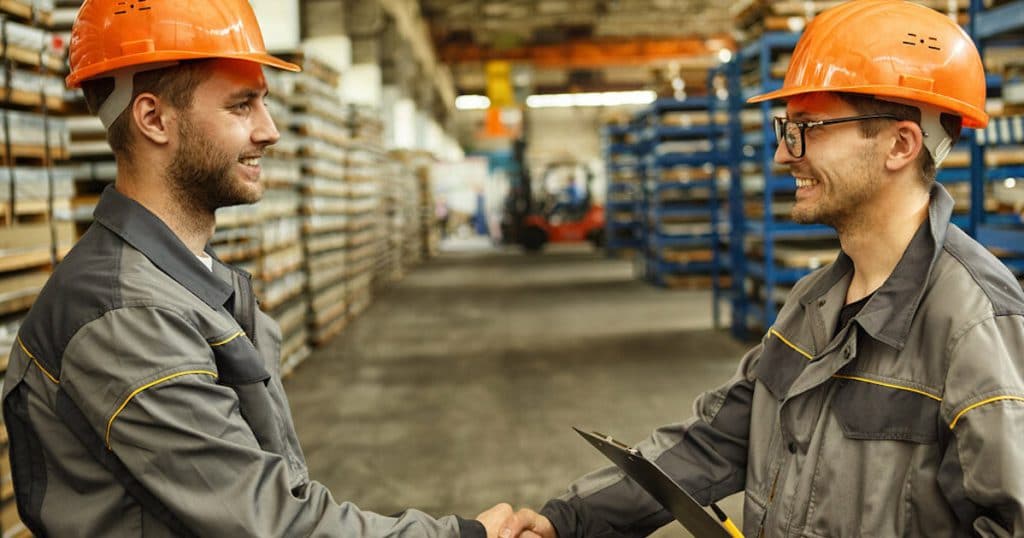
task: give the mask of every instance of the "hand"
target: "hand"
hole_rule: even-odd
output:
[[[486,530],[487,538],[499,538],[499,531],[502,524],[514,515],[512,507],[506,503],[500,503],[476,516],[476,520],[483,524]]]
[[[549,519],[530,509],[521,509],[503,522],[498,538],[558,538],[557,533]]]

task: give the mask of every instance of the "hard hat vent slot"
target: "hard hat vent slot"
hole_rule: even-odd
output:
[[[932,50],[940,51],[943,49],[939,46],[939,42],[937,38],[932,36],[926,37],[913,33],[908,32],[903,42],[901,43],[911,46],[916,46],[920,45],[925,46]]]
[[[129,1],[125,1],[117,2],[117,11],[114,11],[114,15],[120,15],[127,14],[129,10],[133,10],[144,11],[149,10],[152,8],[145,4],[150,0],[131,0]]]

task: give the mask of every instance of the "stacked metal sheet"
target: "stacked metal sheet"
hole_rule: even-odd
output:
[[[401,162],[403,166],[399,196],[399,204],[405,229],[402,242],[402,263],[406,272],[413,267],[434,256],[439,252],[440,242],[440,228],[437,222],[431,175],[431,169],[435,159],[431,153],[419,150],[392,150],[389,154],[391,158]]]
[[[70,220],[71,200],[74,194],[73,170],[63,165],[69,150],[69,132],[64,117],[68,108],[64,85],[63,41],[49,29],[53,1],[5,0],[0,3],[0,23],[3,37],[0,52],[5,67],[0,74],[0,377],[6,372],[8,357],[21,321],[52,271],[52,266],[63,257],[75,239],[75,224]],[[20,520],[13,497],[13,485],[9,466],[6,429],[0,423],[0,533],[5,537],[32,536]]]
[[[302,244],[306,257],[307,293],[309,301],[308,322],[311,341],[318,346],[324,344],[343,330],[348,321],[348,309],[346,277],[348,262],[346,250],[351,237],[346,168],[347,153],[343,146],[348,142],[349,136],[344,106],[337,90],[337,73],[311,60],[305,60],[304,65],[310,67],[297,77],[297,90],[291,103],[295,114],[292,119],[292,129],[298,134],[302,173]]]
[[[401,279],[403,275],[401,254],[403,247],[404,233],[403,215],[400,206],[402,193],[401,188],[401,178],[404,173],[402,163],[388,155],[381,165],[381,203],[378,207],[380,221],[383,227],[382,234],[382,247],[378,252],[374,277],[374,285],[378,288],[384,287]]]
[[[372,301],[372,285],[375,267],[382,249],[386,248],[386,237],[383,231],[384,223],[381,219],[382,194],[381,189],[381,164],[385,158],[379,137],[379,130],[375,130],[373,124],[376,120],[365,111],[352,110],[351,126],[356,137],[347,149],[347,165],[346,182],[348,186],[348,215],[350,219],[346,280],[349,317],[353,317],[364,311]],[[369,135],[366,128],[371,127]]]
[[[430,154],[422,154],[415,162],[414,167],[416,178],[419,203],[419,213],[421,240],[421,251],[425,260],[435,257],[440,253],[441,229],[436,213],[436,201],[434,197],[433,184],[431,173],[431,165],[434,159]]]

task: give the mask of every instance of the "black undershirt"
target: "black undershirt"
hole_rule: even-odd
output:
[[[872,293],[857,301],[843,306],[839,314],[839,319],[835,329],[834,336],[838,334],[861,310],[873,295]]]

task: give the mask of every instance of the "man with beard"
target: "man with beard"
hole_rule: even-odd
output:
[[[760,344],[745,355],[733,379],[696,400],[694,418],[662,428],[637,447],[705,505],[744,490],[743,528],[745,536],[1024,536],[1024,359],[1024,293],[1010,272],[994,256],[950,222],[954,200],[935,180],[936,170],[964,127],[986,126],[984,70],[974,43],[950,18],[922,6],[898,0],[854,0],[821,13],[809,24],[795,49],[782,89],[750,100],[787,99],[786,116],[774,119],[778,141],[775,162],[788,166],[797,183],[794,221],[834,226],[843,249],[836,261],[799,281]],[[521,510],[503,525],[510,535],[557,537],[643,536],[672,520],[669,513],[614,467],[586,475],[540,511]]]
[[[337,503],[323,485],[310,480],[278,373],[281,336],[275,323],[257,308],[248,274],[221,263],[208,248],[218,207],[255,202],[261,198],[260,157],[280,137],[263,101],[267,91],[262,65],[296,71],[298,67],[268,55],[248,0],[137,2],[86,0],[72,29],[69,86],[82,86],[89,106],[100,115],[117,158],[117,181],[103,192],[91,227],[56,270],[23,323],[11,354],[2,396],[15,493],[20,518],[35,535],[80,536],[495,536],[493,525],[512,510],[504,505],[478,516],[485,524],[450,516],[436,519],[413,509],[390,518],[359,510],[353,503]]]

